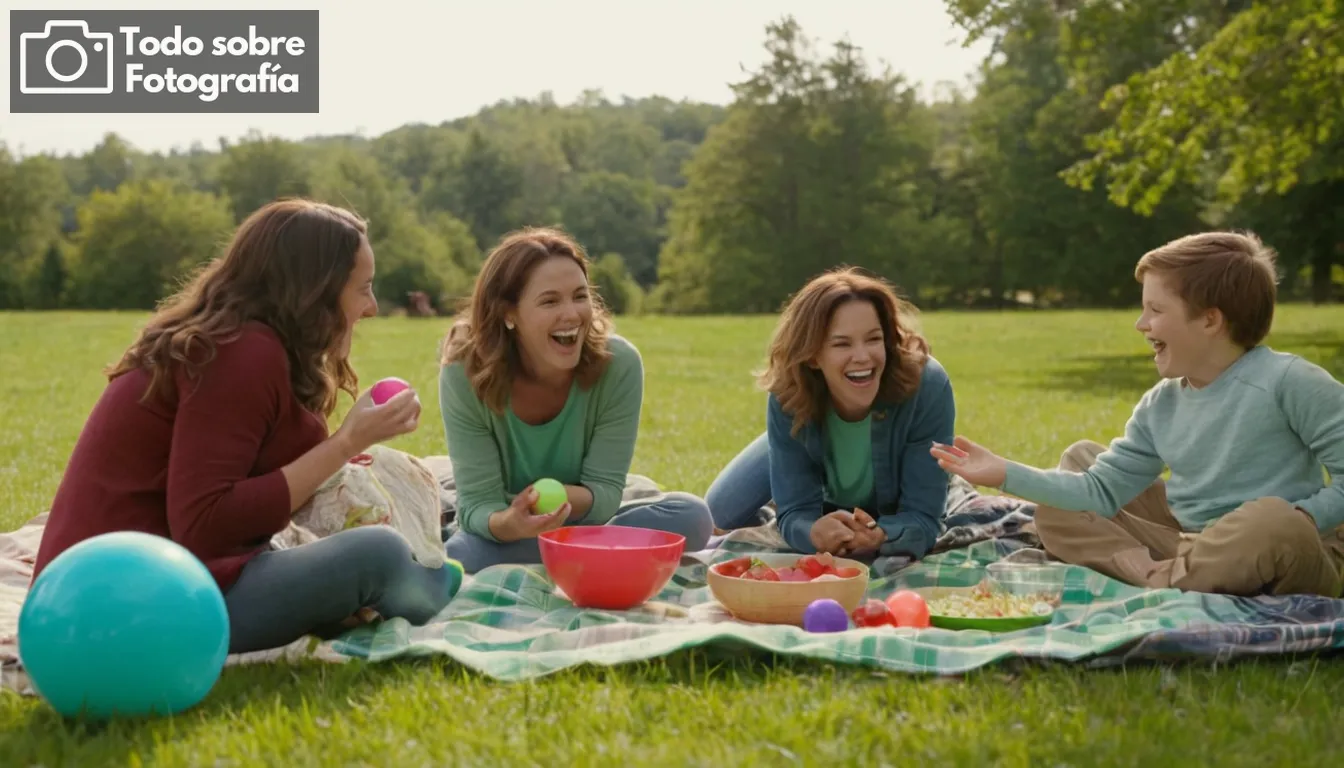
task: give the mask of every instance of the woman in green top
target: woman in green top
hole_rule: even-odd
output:
[[[703,549],[714,529],[706,502],[688,493],[670,493],[622,505],[621,499],[635,446],[643,396],[643,368],[640,354],[630,342],[610,332],[610,319],[590,290],[587,263],[579,244],[555,229],[527,229],[507,235],[487,258],[478,276],[468,309],[459,316],[444,343],[439,395],[458,494],[458,531],[446,543],[446,551],[471,574],[496,563],[540,563],[537,535],[562,526],[616,524],[669,531],[686,537],[686,551]],[[549,477],[563,483],[567,499],[556,511],[536,515],[533,482]]]

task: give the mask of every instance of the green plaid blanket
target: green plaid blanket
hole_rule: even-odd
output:
[[[1107,664],[1134,658],[1188,655],[1222,658],[1249,653],[1276,653],[1344,645],[1344,602],[1313,598],[1251,599],[1136,588],[1081,567],[1068,566],[1062,606],[1050,625],[1008,633],[880,628],[814,635],[796,627],[745,624],[730,619],[714,600],[706,584],[707,565],[762,548],[755,544],[729,541],[714,551],[687,556],[667,587],[650,604],[624,612],[579,609],[557,594],[541,566],[500,566],[475,576],[434,624],[416,628],[399,619],[353,631],[333,643],[335,652],[375,661],[443,653],[471,669],[500,680],[526,680],[583,664],[612,665],[655,658],[694,647],[727,646],[911,673],[957,674],[1013,657]],[[881,598],[902,587],[971,586],[983,578],[985,566],[1016,550],[995,539],[936,555],[870,582],[870,596]]]
[[[974,631],[870,629],[815,635],[794,627],[751,625],[735,621],[718,606],[705,582],[708,565],[746,553],[781,551],[782,542],[773,524],[733,532],[710,551],[688,554],[667,587],[650,603],[625,613],[578,609],[558,593],[541,566],[497,566],[468,579],[458,596],[433,623],[415,628],[400,618],[359,628],[329,642],[307,637],[284,648],[229,657],[229,665],[307,659],[339,662],[356,658],[376,661],[443,654],[488,677],[511,681],[530,679],[583,664],[612,665],[652,659],[695,647],[782,654],[912,673],[958,674],[1014,657],[1101,666],[1142,659],[1226,661],[1237,657],[1311,652],[1344,647],[1344,601],[1308,596],[1243,598],[1131,587],[1084,568],[1067,565],[1063,603],[1050,625],[1000,635]],[[902,587],[967,586],[978,582],[992,561],[1043,559],[1030,524],[1033,509],[1019,500],[978,494],[953,482],[942,534],[931,556],[913,565],[901,558],[878,558],[871,571],[870,597],[882,598]],[[0,687],[33,694],[18,662],[15,632],[45,514],[14,532],[0,535]],[[650,482],[634,484],[632,494],[657,491]]]

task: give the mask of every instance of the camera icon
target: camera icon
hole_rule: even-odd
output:
[[[107,94],[113,92],[113,34],[108,32],[90,32],[87,22],[79,20],[48,20],[42,33],[28,32],[20,34],[19,55],[19,92],[26,94]]]

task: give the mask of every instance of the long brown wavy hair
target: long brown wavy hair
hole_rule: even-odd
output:
[[[503,413],[514,377],[522,369],[517,345],[505,326],[505,314],[517,306],[521,293],[534,269],[545,260],[558,257],[572,259],[588,278],[589,264],[583,248],[562,229],[529,227],[506,234],[484,261],[466,306],[456,319],[442,345],[441,362],[444,366],[461,360],[476,395],[496,413]],[[590,299],[593,304],[592,322],[586,333],[575,376],[582,387],[589,388],[598,380],[611,356],[606,344],[613,324],[595,288],[590,288]]]
[[[235,340],[246,322],[261,322],[276,331],[288,353],[292,388],[298,400],[312,412],[329,416],[335,407],[339,390],[357,395],[357,377],[346,359],[330,354],[347,325],[339,302],[366,234],[366,222],[345,209],[302,199],[283,199],[271,202],[251,214],[238,228],[223,255],[203,266],[179,292],[162,302],[137,339],[118,362],[105,371],[110,380],[134,370],[148,369],[152,379],[142,401],[169,394],[173,390],[175,366],[182,366],[193,376],[214,357],[216,345]]]
[[[809,366],[821,353],[833,315],[840,306],[852,301],[868,301],[874,306],[882,329],[886,360],[879,383],[877,401],[901,402],[917,390],[930,349],[928,341],[914,329],[915,307],[900,297],[889,283],[855,268],[846,267],[832,270],[812,279],[790,299],[783,310],[770,345],[767,367],[757,375],[758,384],[777,398],[785,411],[793,416],[792,434],[796,434],[805,424],[820,422],[829,401],[829,392],[822,373]]]

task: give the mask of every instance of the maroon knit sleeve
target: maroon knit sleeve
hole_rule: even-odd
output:
[[[265,439],[287,411],[292,398],[285,352],[278,340],[261,332],[247,332],[235,342],[217,345],[216,357],[193,378],[177,373],[179,397],[169,460],[166,495],[167,519],[172,538],[195,553],[226,552],[274,534],[287,526],[291,513],[288,482],[279,469],[250,478]]]

